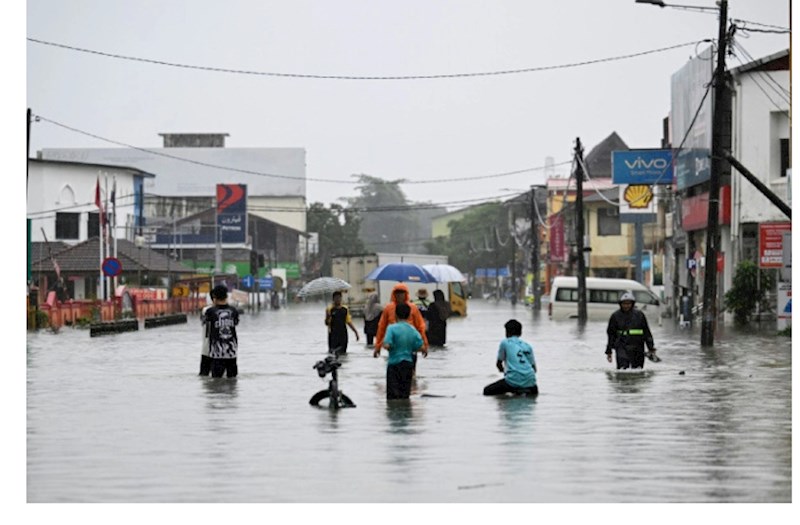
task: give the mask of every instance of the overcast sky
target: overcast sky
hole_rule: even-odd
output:
[[[226,132],[228,147],[303,147],[307,152],[308,201],[332,202],[355,193],[351,175],[363,173],[387,179],[408,179],[402,187],[411,200],[447,203],[521,191],[543,180],[542,170],[484,179],[478,177],[541,167],[549,155],[557,163],[570,161],[575,138],[580,137],[587,151],[614,130],[633,148],[659,147],[662,120],[669,112],[671,75],[708,44],[690,45],[643,56],[582,66],[511,74],[411,80],[349,80],[267,76],[174,67],[102,56],[26,41],[27,103],[34,113],[89,134],[140,147],[161,147],[161,132]],[[28,0],[26,37],[106,53],[186,65],[266,73],[345,76],[421,76],[493,72],[564,65],[616,57],[717,37],[717,15],[637,4],[633,0],[507,1],[346,1],[74,0]],[[729,17],[788,28],[789,0],[730,0]],[[32,128],[31,151],[46,147],[119,147],[43,121]],[[740,33],[736,41],[756,59],[789,47],[788,34]],[[473,177],[471,181],[419,184],[424,181]],[[696,0],[695,5],[714,6],[711,0]],[[742,63],[735,57],[728,57],[731,68]]]

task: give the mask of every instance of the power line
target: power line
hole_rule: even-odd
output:
[[[573,68],[601,63],[623,60],[672,50],[696,44],[696,41],[612,57],[582,61],[552,66],[541,66],[517,69],[482,72],[424,75],[365,76],[308,74],[256,71],[207,66],[199,66],[123,55],[77,47],[28,37],[29,42],[85,53],[97,55],[109,58],[147,63],[164,66],[223,73],[259,76],[311,79],[340,80],[378,80],[382,81],[401,80],[422,80],[479,77],[531,73],[552,70]]]
[[[161,151],[138,147],[119,141],[100,136],[53,120],[40,115],[35,115],[39,120],[62,128],[83,135],[116,145],[178,161],[226,171],[236,172],[251,175],[313,182],[334,183],[357,185],[362,183],[357,180],[327,179],[320,179],[308,177],[300,177],[241,169],[235,167],[212,164],[165,153]],[[405,184],[427,184],[471,181],[476,180],[498,178],[530,172],[540,171],[550,168],[546,165],[520,169],[514,171],[467,177],[459,177],[414,181],[402,179],[398,183]],[[563,161],[551,166],[562,166],[570,161]]]
[[[751,24],[756,26],[770,28],[782,31],[783,32],[791,32],[790,28],[787,27],[774,25],[739,19],[732,18],[731,21],[735,23]]]
[[[518,195],[518,193],[511,193],[492,196],[435,203],[410,203],[403,205],[347,207],[341,207],[339,211],[347,213],[357,212],[364,213],[402,211],[411,211],[415,210],[445,208],[449,206],[472,205],[496,202],[501,199]],[[296,207],[272,205],[260,205],[256,204],[248,206],[247,211],[295,212],[304,213],[328,213],[332,211],[329,207],[321,210],[312,209],[308,206],[302,208]],[[89,206],[95,206],[94,200],[81,203],[76,203],[65,206],[27,213],[28,217],[39,219],[49,217],[54,217],[54,213],[57,213]],[[118,196],[118,206],[127,207],[131,205],[119,205],[119,201],[133,199],[135,195]],[[147,193],[144,197],[167,198],[171,197]],[[201,198],[211,200],[214,196],[202,196]],[[81,210],[90,213],[97,213],[90,210]],[[183,217],[179,220],[185,220],[189,217]],[[212,205],[205,211],[213,209]]]
[[[785,88],[768,72],[757,70],[753,76],[753,80],[756,84],[773,104],[778,109],[784,112],[788,111],[778,106],[775,102],[764,90],[755,79],[756,75],[760,76],[764,79],[768,87],[791,107],[791,101],[789,98],[790,92]],[[751,62],[755,61],[751,54],[738,42],[734,42],[733,47],[744,55],[745,58]],[[739,56],[735,56],[742,65],[747,65]]]

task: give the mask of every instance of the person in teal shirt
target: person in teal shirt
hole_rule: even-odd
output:
[[[398,303],[395,310],[397,322],[388,326],[381,346],[389,351],[389,356],[387,362],[387,374],[386,378],[387,384],[386,396],[388,400],[395,399],[409,399],[414,370],[414,356],[417,351],[422,351],[423,356],[427,357],[427,351],[424,346],[424,341],[415,327],[409,324],[408,320],[411,310],[407,303]],[[381,347],[376,347],[373,353],[374,358],[379,356]]]
[[[533,352],[531,345],[521,339],[522,326],[518,321],[511,319],[505,325],[506,337],[500,344],[498,352],[496,365],[499,371],[504,374],[504,378],[485,387],[483,393],[485,395],[501,395],[506,393],[523,394],[531,396],[539,395],[536,375],[537,369]]]

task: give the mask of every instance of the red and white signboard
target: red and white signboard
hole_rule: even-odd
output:
[[[550,225],[549,239],[550,247],[550,262],[567,262],[567,254],[565,238],[565,230],[564,219],[562,215],[552,215],[548,218]]]
[[[759,268],[781,268],[783,261],[783,232],[791,232],[791,222],[783,222],[781,223],[763,223],[759,225]]]

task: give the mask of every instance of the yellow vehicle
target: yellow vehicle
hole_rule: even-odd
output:
[[[467,316],[467,294],[461,282],[448,282],[448,295],[452,313],[455,316]]]

